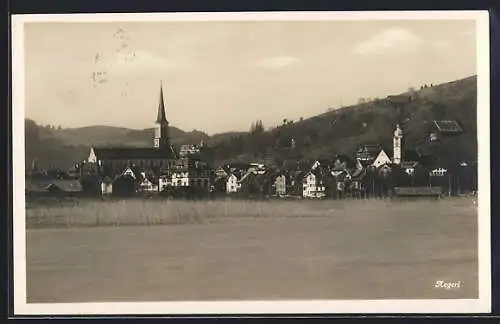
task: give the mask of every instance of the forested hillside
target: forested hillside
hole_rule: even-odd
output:
[[[317,116],[299,121],[284,120],[282,125],[270,131],[237,136],[213,148],[220,159],[260,160],[260,159],[280,161],[286,159],[316,159],[320,158],[331,159],[334,154],[340,154],[352,156],[359,145],[367,143],[381,144],[390,151],[392,147],[392,135],[399,117],[397,111],[386,98],[372,100],[356,105],[333,110]],[[443,159],[452,158],[468,160],[475,160],[477,155],[476,96],[476,76],[439,85],[422,87],[404,94],[411,97],[411,102],[404,107],[402,115],[406,149],[413,149],[420,146]],[[465,131],[462,135],[447,139],[438,144],[427,143],[432,120],[455,119]]]
[[[362,102],[357,105],[330,110],[326,113],[298,121],[283,120],[282,126],[266,131],[261,124],[254,124],[249,132],[237,132],[218,134],[211,137],[200,131],[185,132],[174,127],[169,128],[173,145],[200,143],[201,139],[210,146],[207,156],[215,164],[230,161],[260,161],[281,163],[285,159],[315,159],[322,158],[331,159],[334,154],[342,154],[351,156],[361,143],[379,143],[389,150],[392,146],[392,134],[398,118],[396,109],[384,98]],[[440,156],[469,160],[475,160],[477,155],[476,102],[476,76],[439,85],[422,87],[418,85],[416,90],[412,89],[407,93],[412,99],[402,112],[406,148],[412,149],[420,145]],[[35,159],[39,167],[52,167],[67,168],[77,161],[87,158],[91,145],[134,146],[152,146],[153,129],[139,130],[105,126],[93,126],[78,128],[61,129],[51,126],[40,126],[28,118],[25,123],[26,145],[26,163],[28,168]],[[445,140],[438,144],[431,145],[425,142],[433,119],[456,119],[465,131],[462,135]],[[255,120],[259,121],[259,116],[255,116]]]

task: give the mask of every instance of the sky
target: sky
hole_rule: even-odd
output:
[[[211,134],[229,131],[247,131],[254,120],[261,119],[265,128],[276,126],[285,118],[295,120],[320,114],[332,108],[353,104],[360,98],[381,98],[406,91],[410,87],[418,88],[424,84],[448,82],[476,74],[476,41],[475,20],[408,20],[362,21],[288,21],[176,22],[74,22],[31,22],[25,24],[25,115],[38,123],[75,127],[105,125],[140,129],[153,127],[156,117],[161,83],[164,91],[167,118],[171,125],[186,131],[199,130]]]

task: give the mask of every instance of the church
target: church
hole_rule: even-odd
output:
[[[170,142],[169,133],[169,123],[166,117],[165,106],[162,86],[160,86],[160,94],[156,122],[155,120],[154,134],[152,140],[152,147],[92,147],[88,158],[88,162],[96,165],[102,176],[106,176],[113,177],[117,174],[121,173],[125,168],[130,167],[148,171],[157,175],[169,170],[175,163],[177,156]]]

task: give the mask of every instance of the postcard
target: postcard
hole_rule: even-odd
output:
[[[17,15],[12,17],[12,65],[14,310],[16,315],[178,314],[183,315],[414,313],[487,313],[491,309],[489,117],[489,17],[487,11],[267,12]]]

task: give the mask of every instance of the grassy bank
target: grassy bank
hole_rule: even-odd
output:
[[[26,213],[26,228],[44,228],[110,226],[145,225],[169,225],[192,224],[215,222],[224,218],[247,218],[280,217],[292,218],[303,217],[333,217],[341,213],[367,213],[371,214],[382,212],[408,213],[415,208],[421,209],[422,213],[433,212],[437,209],[451,209],[461,207],[475,208],[472,197],[466,198],[450,198],[442,200],[398,200],[384,199],[362,200],[322,200],[318,201],[300,200],[283,201],[279,200],[205,200],[197,201],[130,199],[123,200],[77,199],[57,200],[27,204]]]

